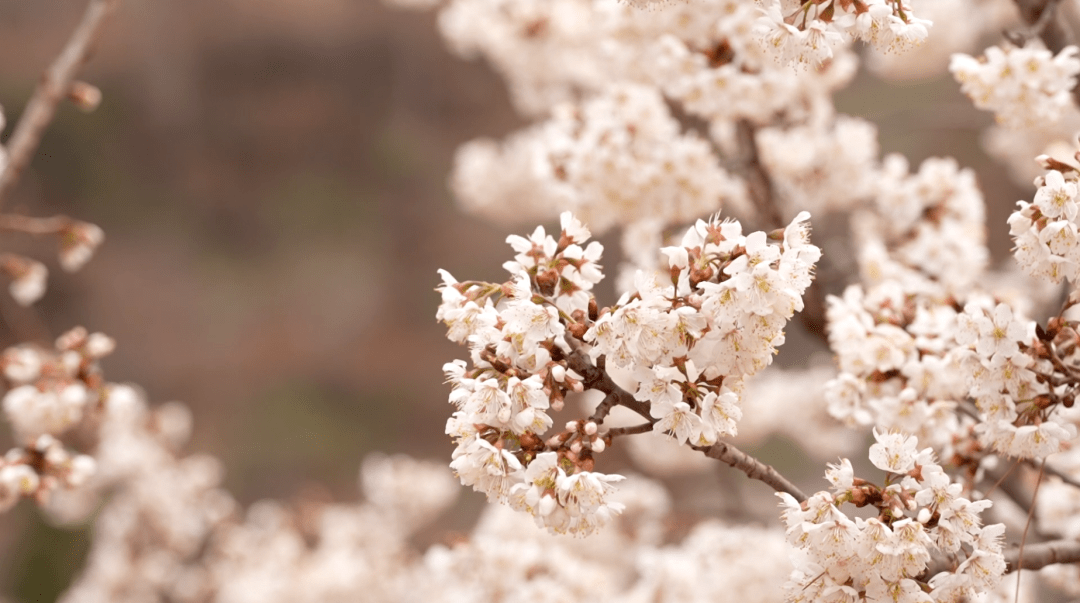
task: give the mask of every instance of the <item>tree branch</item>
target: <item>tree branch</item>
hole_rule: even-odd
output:
[[[808,497],[797,487],[773,468],[744,452],[725,442],[718,442],[710,446],[704,447],[694,446],[693,448],[703,452],[707,456],[724,462],[742,471],[750,478],[764,482],[778,492],[784,492],[790,494],[800,502],[806,501]]]
[[[90,47],[98,35],[105,17],[115,5],[116,0],[90,0],[82,19],[58,57],[46,71],[22,113],[7,144],[8,164],[0,174],[0,203],[17,181],[35,153],[44,130],[52,120],[58,103],[67,95],[77,71],[87,59]]]
[[[1074,563],[1080,562],[1080,542],[1073,540],[1059,540],[1029,545],[1023,549],[1022,566],[1018,566],[1019,560],[1019,549],[1010,549],[1004,553],[1007,573],[1023,569],[1036,570],[1053,564]]]
[[[657,420],[651,416],[649,404],[637,400],[613,381],[604,369],[593,364],[584,353],[576,351],[567,358],[568,367],[583,377],[583,383],[586,388],[605,392],[607,396],[600,406],[606,408],[604,415],[615,405],[625,406],[647,419],[649,429],[645,429],[645,424],[627,428],[616,428],[608,432],[614,435],[620,435],[650,430]],[[785,492],[793,496],[800,502],[807,500],[807,496],[797,487],[770,466],[724,442],[719,442],[711,446],[691,446],[696,450],[703,452],[706,456],[722,461],[742,471],[750,478],[764,482],[778,492]],[[599,407],[592,420],[600,421],[595,418],[601,411]]]
[[[775,197],[775,193],[771,178],[761,162],[755,136],[755,127],[747,120],[743,119],[736,123],[736,137],[741,158],[740,164],[742,175],[746,181],[750,198],[760,217],[767,224],[770,229],[782,228],[785,224]]]
[[[654,420],[650,412],[650,407],[648,403],[636,400],[631,394],[620,387],[614,382],[604,369],[593,364],[584,353],[579,351],[572,354],[567,358],[568,367],[575,372],[583,377],[583,385],[588,389],[595,389],[604,393],[608,396],[600,405],[604,408],[603,417],[615,406],[623,406],[635,412],[650,421]],[[598,423],[602,422],[602,417],[591,419]],[[601,413],[601,408],[597,408],[597,414]]]
[[[633,426],[613,428],[603,435],[614,438],[618,436],[645,433],[652,431],[656,421],[653,421]]]

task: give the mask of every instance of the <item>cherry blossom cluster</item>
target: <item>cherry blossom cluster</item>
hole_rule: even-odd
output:
[[[1030,46],[1018,47],[1009,44],[987,48],[982,56],[977,58],[961,53],[953,55],[949,68],[955,78],[961,85],[961,89],[979,108],[993,111],[998,122],[1006,127],[1017,128],[1058,121],[1065,110],[1073,106],[1070,93],[1077,83],[1077,75],[1080,71],[1080,50],[1075,46],[1069,46],[1055,54],[1033,42]]]
[[[839,374],[825,386],[829,413],[850,426],[874,426],[886,430],[895,429],[916,435],[925,443],[937,447],[950,445],[962,419],[955,412],[956,405],[967,394],[967,383],[957,367],[955,347],[948,335],[939,333],[939,327],[952,328],[956,321],[956,310],[949,306],[936,304],[906,294],[899,287],[882,285],[867,291],[854,285],[847,288],[842,297],[830,297],[828,311],[830,345],[838,360]]]
[[[556,213],[555,208],[569,209],[599,232],[614,226],[648,218],[665,224],[684,223],[715,210],[725,201],[739,202],[746,195],[742,184],[719,166],[708,142],[695,133],[681,133],[679,124],[670,114],[660,91],[640,85],[615,85],[581,105],[565,104],[554,107],[552,119],[516,134],[501,144],[485,139],[469,142],[457,154],[452,182],[459,199],[472,210],[490,213],[494,210],[519,214],[521,208],[538,218]],[[514,196],[521,204],[512,206],[503,201]]]
[[[1076,428],[1071,419],[1063,416],[1060,411],[1071,406],[1076,387],[1071,372],[1057,356],[1057,332],[1046,333],[1032,321],[1016,317],[1008,305],[1000,303],[992,307],[969,303],[958,316],[956,336],[957,343],[968,348],[961,361],[971,387],[969,393],[980,412],[981,422],[974,428],[983,443],[997,452],[1010,457],[1041,458],[1060,451],[1063,443],[1076,437]]]
[[[760,18],[760,10],[750,2],[726,2],[723,17],[717,21],[711,36],[703,40],[688,38],[677,31],[666,32],[651,43],[647,74],[649,79],[662,90],[665,96],[678,102],[685,111],[706,120],[714,131],[712,135],[722,141],[725,125],[745,119],[758,124],[768,124],[782,114],[789,120],[825,110],[829,92],[848,84],[857,69],[857,60],[852,52],[843,47],[837,49],[832,60],[827,64],[793,77],[789,67],[776,64],[764,49],[755,33],[755,25]]]
[[[939,299],[948,294],[961,294],[974,286],[987,263],[989,254],[985,245],[985,207],[983,197],[971,169],[961,169],[953,158],[931,158],[924,161],[916,173],[911,173],[906,159],[896,154],[885,157],[877,174],[872,206],[854,215],[852,229],[858,245],[858,257],[863,283],[871,285],[893,281],[906,292],[923,294]]]
[[[971,600],[997,587],[1006,568],[1001,540],[1005,527],[1001,524],[982,526],[980,514],[992,504],[989,500],[972,501],[962,496],[962,484],[954,483],[936,462],[931,448],[917,450],[918,438],[897,432],[874,431],[876,443],[869,448],[870,463],[887,474],[880,485],[857,477],[848,458],[829,468],[825,476],[832,484],[832,492],[820,491],[801,504],[787,493],[782,494],[788,542],[797,549],[793,557],[795,568],[787,587],[789,601],[806,602],[828,601],[920,603]],[[877,517],[851,517],[840,508],[847,504],[878,509]],[[933,558],[948,558],[950,567],[927,576],[927,571]]]
[[[569,208],[600,233],[615,225],[624,227],[623,252],[631,265],[619,277],[620,292],[631,288],[633,270],[659,268],[648,250],[662,244],[661,232],[715,211],[751,212],[744,173],[739,170],[754,153],[752,130],[748,141],[738,135],[741,129],[775,126],[769,157],[777,165],[803,168],[790,176],[781,169],[775,175],[786,193],[825,175],[813,192],[790,200],[793,216],[803,200],[812,197],[811,212],[834,192],[846,200],[866,193],[866,186],[843,187],[845,179],[872,183],[871,172],[864,169],[877,153],[862,145],[873,130],[848,118],[834,122],[830,94],[852,80],[859,60],[845,45],[837,48],[831,61],[793,77],[792,68],[772,61],[755,26],[762,17],[761,6],[740,0],[702,0],[662,3],[647,11],[618,0],[451,0],[441,4],[440,26],[452,49],[467,57],[484,56],[508,81],[513,100],[521,113],[544,120],[499,142],[484,138],[464,145],[456,157],[452,185],[462,207],[500,221],[548,219]],[[798,161],[787,161],[794,153],[784,151],[784,130],[790,127],[802,150]],[[855,2],[852,11],[874,5]]]
[[[809,243],[807,213],[802,213],[784,231],[744,234],[738,221],[700,220],[688,230],[680,245],[662,249],[669,262],[670,285],[662,285],[653,274],[638,273],[635,292],[625,294],[614,307],[599,310],[589,291],[600,279],[600,245],[594,241],[583,248],[591,233],[567,211],[558,241],[539,226],[529,238],[512,236],[507,239],[518,255],[505,265],[513,280],[501,285],[468,281],[460,284],[443,270],[442,302],[436,317],[447,325],[449,339],[469,345],[473,369],[460,359],[443,367],[453,388],[450,401],[458,408],[446,426],[457,445],[451,465],[463,483],[533,515],[551,531],[589,534],[622,508],[605,500],[620,477],[593,472],[594,457],[612,441],[598,426],[604,416],[569,422],[562,433],[543,439],[554,422],[547,412],[561,410],[566,393],[583,390],[583,376],[570,368],[571,355],[584,354],[635,397],[650,430],[669,434],[681,442],[704,447],[734,433],[741,414],[739,399],[745,379],[767,366],[783,338],[783,326],[802,305],[802,294],[809,285],[820,251]]]
[[[988,255],[984,242],[982,197],[969,170],[960,170],[953,160],[933,159],[925,161],[916,174],[910,174],[906,160],[895,155],[884,158],[872,204],[853,215],[863,285],[850,285],[841,296],[828,297],[829,342],[839,364],[839,375],[825,386],[830,414],[848,424],[902,430],[935,447],[950,446],[954,435],[963,428],[965,419],[955,413],[956,404],[966,398],[969,386],[958,369],[960,358],[954,338],[957,311],[954,295],[966,295],[980,277]]]
[[[1060,355],[1071,350],[1059,326],[1036,332],[1035,322],[1014,315],[1013,306],[973,289],[986,258],[981,229],[982,202],[972,182],[949,163],[927,163],[917,179],[907,178],[887,184],[894,194],[882,196],[877,214],[861,214],[864,238],[872,225],[887,234],[863,247],[861,262],[868,289],[850,286],[842,298],[829,298],[830,343],[839,360],[840,374],[826,386],[830,413],[851,425],[875,425],[883,429],[902,429],[950,455],[956,453],[976,467],[987,450],[1011,457],[1040,458],[1057,451],[1075,435],[1075,428],[1061,411],[1071,405],[1073,376]],[[970,399],[976,405],[970,414],[958,412]],[[904,173],[903,166],[891,168],[887,159],[885,172]]]
[[[95,522],[95,540],[87,567],[60,600],[65,603],[108,601],[133,603],[161,597],[181,603],[219,602],[297,603],[351,600],[444,602],[499,599],[567,601],[588,599],[603,602],[705,601],[728,594],[752,603],[774,603],[781,594],[779,586],[790,572],[783,532],[777,527],[730,526],[714,520],[699,524],[676,542],[664,537],[671,515],[672,500],[662,485],[638,476],[617,494],[626,507],[611,528],[593,536],[589,545],[534,529],[527,517],[499,505],[487,506],[472,532],[416,550],[413,537],[453,500],[460,489],[441,464],[422,462],[407,457],[375,455],[364,460],[360,478],[364,501],[336,504],[314,497],[300,497],[290,502],[263,500],[243,510],[220,488],[221,466],[202,456],[170,461],[175,468],[139,486],[127,481]],[[750,545],[761,554],[755,558],[744,553]]]
[[[921,18],[933,22],[931,33],[923,43],[903,53],[871,53],[865,57],[866,65],[873,73],[884,78],[896,80],[928,79],[945,73],[951,56],[959,52],[974,52],[981,35],[990,32],[997,33],[1012,24],[1016,16],[1016,8],[1012,0],[911,0],[910,5]]]
[[[138,473],[117,483],[118,490],[95,522],[95,537],[86,568],[60,600],[66,603],[87,603],[101,601],[132,602],[165,599],[185,603],[213,601],[310,602],[333,600],[406,601],[418,583],[419,565],[410,555],[408,537],[452,502],[459,490],[443,467],[400,456],[373,455],[364,460],[360,481],[367,500],[359,503],[333,503],[315,498],[300,499],[291,504],[266,499],[243,509],[220,484],[224,472],[220,462],[206,454],[181,457],[160,448]]]
[[[962,311],[953,304],[935,304],[924,298],[900,295],[900,290],[880,287],[864,295],[860,288],[851,286],[842,298],[832,298],[830,306],[831,341],[840,361],[840,375],[826,386],[830,413],[852,425],[875,425],[885,429],[903,429],[943,450],[981,457],[980,447],[1009,457],[1041,458],[1061,450],[1063,443],[1075,438],[1076,428],[1061,411],[1071,406],[1075,390],[1072,375],[1059,356],[1061,349],[1071,350],[1060,330],[1048,333],[1029,320],[1015,316],[1011,307],[985,295],[971,295]],[[956,411],[969,399],[974,401],[978,422]],[[980,446],[958,450],[958,442],[968,440],[977,436]]]
[[[805,124],[786,128],[774,126],[761,128],[756,134],[756,143],[760,151],[762,163],[767,169],[779,194],[791,208],[797,208],[817,214],[837,210],[847,210],[860,205],[881,189],[878,152],[877,129],[872,123],[843,114],[831,119],[816,118]]]
[[[802,294],[811,282],[813,269],[821,251],[809,243],[807,221],[810,214],[803,212],[782,232],[769,235],[761,231],[744,235],[739,221],[701,220],[689,229],[679,245],[662,249],[670,268],[670,285],[662,286],[652,277],[641,274],[635,292],[626,294],[585,333],[584,340],[594,345],[589,354],[596,360],[604,356],[606,369],[627,385],[637,400],[650,404],[650,414],[659,420],[653,429],[673,434],[680,442],[706,446],[735,433],[741,414],[739,401],[744,381],[769,364],[777,347],[783,343],[783,328],[792,315],[803,307]]]
[[[835,47],[853,40],[861,40],[873,45],[877,50],[885,52],[903,52],[922,43],[927,37],[931,22],[915,16],[908,1],[900,0],[759,0],[765,14],[758,22],[759,33],[763,38],[763,43],[781,61],[817,65],[831,58]]]
[[[570,329],[578,329],[580,338],[589,314],[597,311],[589,290],[603,277],[598,264],[603,248],[597,241],[582,247],[592,234],[566,211],[558,241],[539,226],[530,237],[510,236],[507,241],[517,253],[514,260],[505,264],[513,279],[504,285],[470,282],[459,283],[443,270],[442,302],[436,317],[449,327],[448,338],[469,345],[473,369],[460,360],[443,367],[453,388],[450,400],[457,408],[446,429],[457,444],[451,465],[461,482],[535,516],[538,523],[556,532],[590,534],[620,511],[622,506],[605,500],[620,476],[593,472],[593,454],[604,451],[606,445],[594,421],[570,421],[563,432],[545,441],[543,437],[553,422],[546,410],[561,410],[566,392],[583,390],[582,377],[568,367]]]
[[[41,504],[47,503],[52,493],[59,488],[73,488],[83,485],[95,471],[96,463],[93,457],[68,450],[58,438],[75,426],[93,421],[103,405],[103,385],[98,360],[112,352],[115,346],[113,340],[100,333],[88,334],[85,329],[76,328],[57,339],[55,350],[46,350],[29,344],[8,348],[0,358],[3,378],[8,388],[2,400],[4,415],[22,446],[11,450],[0,461],[0,510],[8,510],[22,496],[34,497]]]
[[[1014,254],[1018,263],[1030,275],[1058,283],[1067,278],[1072,284],[1080,281],[1080,238],[1078,234],[1078,183],[1080,172],[1077,168],[1042,155],[1038,159],[1048,171],[1034,182],[1038,188],[1031,203],[1019,200],[1018,209],[1009,216],[1010,231],[1015,243]]]

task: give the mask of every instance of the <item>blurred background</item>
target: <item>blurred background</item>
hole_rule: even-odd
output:
[[[225,462],[228,488],[245,504],[263,497],[288,498],[304,493],[354,501],[357,469],[365,453],[380,450],[448,460],[452,446],[442,429],[449,412],[440,366],[466,352],[446,340],[435,319],[437,268],[446,268],[460,278],[502,279],[506,234],[532,229],[489,224],[458,212],[445,183],[455,147],[474,136],[502,136],[525,123],[513,113],[500,78],[483,63],[460,61],[443,48],[432,13],[397,12],[373,0],[122,0],[81,77],[104,91],[102,106],[89,116],[63,104],[31,167],[3,210],[35,216],[62,214],[99,224],[107,240],[83,271],[65,275],[56,264],[53,242],[3,232],[4,249],[24,251],[50,264],[49,292],[33,309],[22,309],[0,294],[0,344],[51,339],[76,324],[116,337],[119,350],[103,362],[108,379],[142,385],[152,401],[182,400],[195,412],[192,451],[209,452]],[[841,111],[870,118],[882,128],[882,150],[905,152],[914,164],[931,155],[954,155],[980,172],[999,260],[1007,247],[1005,217],[1015,201],[1031,193],[1014,188],[978,149],[978,130],[991,119],[971,108],[950,78],[891,86],[862,75],[838,100]],[[88,547],[90,529],[60,530],[48,527],[27,502],[0,518],[0,599],[51,602],[66,585]],[[0,0],[0,101],[11,128],[43,70],[63,46],[86,4],[69,0]],[[446,526],[466,528],[481,500],[466,495]],[[808,351],[784,347],[778,362],[798,364]]]

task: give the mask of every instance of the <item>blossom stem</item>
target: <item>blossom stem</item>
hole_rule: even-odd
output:
[[[64,48],[45,73],[17,122],[7,146],[9,164],[0,174],[0,202],[17,181],[29,163],[37,148],[44,130],[52,120],[57,106],[66,95],[78,70],[88,57],[91,45],[99,34],[104,18],[116,4],[116,0],[90,0],[82,19]]]

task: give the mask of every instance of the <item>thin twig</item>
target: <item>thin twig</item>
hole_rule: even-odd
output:
[[[1002,474],[997,480],[983,495],[983,497],[988,497],[1000,486],[1001,486],[1006,479],[1018,465],[1020,461],[1014,461],[1009,467],[1009,469]],[[1009,494],[1011,498],[1013,496],[1007,492],[1005,494]],[[988,477],[995,477],[992,475],[988,475]],[[1017,501],[1019,505],[1019,501]]]
[[[612,428],[605,434],[606,436],[615,437],[623,435],[630,435],[650,432],[654,429],[655,421],[632,426]]]
[[[58,57],[46,71],[22,113],[7,144],[8,165],[0,174],[0,203],[17,181],[32,159],[45,129],[52,120],[58,103],[66,97],[76,73],[86,60],[92,44],[99,34],[105,17],[115,5],[116,0],[90,0],[82,19]]]
[[[1058,478],[1064,483],[1073,487],[1080,488],[1080,481],[1061,470],[1047,464],[1043,466],[1046,473]],[[1034,462],[1029,459],[1024,462],[1033,467],[1035,466]]]
[[[1017,566],[1022,567],[1024,555],[1024,550],[1029,529],[1033,519],[1038,492],[1040,486],[1043,478],[1046,461],[1045,456],[1041,463],[1039,476],[1036,482],[1033,494],[1031,499],[1030,508],[1022,535],[1017,555]],[[1015,596],[1014,600],[1018,601],[1020,589],[1020,576],[1018,575],[1015,592]]]
[[[788,493],[800,502],[806,501],[808,497],[796,486],[788,480],[772,467],[762,462],[750,455],[725,442],[718,442],[710,446],[705,447],[693,446],[697,450],[702,451],[708,457],[723,461],[745,473],[748,477],[764,482],[778,492]]]

